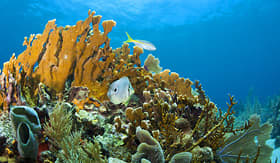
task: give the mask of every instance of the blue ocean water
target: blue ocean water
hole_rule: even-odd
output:
[[[139,0],[135,1],[129,0],[121,0],[117,1],[111,0],[103,1],[89,0],[16,0],[12,2],[8,0],[0,0],[0,16],[1,20],[0,33],[0,63],[7,61],[13,53],[19,54],[25,49],[22,45],[24,36],[28,36],[33,33],[41,33],[48,20],[56,19],[58,25],[73,25],[77,21],[87,18],[88,9],[95,10],[97,15],[102,15],[104,20],[112,19],[116,21],[117,25],[110,34],[112,48],[120,47],[123,41],[127,40],[125,32],[127,32],[135,39],[147,40],[155,44],[157,50],[151,53],[159,58],[161,66],[169,69],[191,79],[200,81],[209,96],[214,102],[223,107],[228,98],[228,93],[236,96],[239,101],[244,100],[250,89],[254,88],[254,94],[262,99],[275,94],[279,94],[280,72],[280,0],[233,0],[229,1],[221,0]],[[146,51],[142,56],[142,61],[150,52]]]

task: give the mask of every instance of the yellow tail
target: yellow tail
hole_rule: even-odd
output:
[[[126,33],[126,34],[128,38],[125,42],[124,40],[124,43],[132,42],[133,40],[127,32]]]

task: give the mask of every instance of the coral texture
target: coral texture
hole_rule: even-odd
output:
[[[180,75],[174,72],[170,73],[170,70],[167,69],[153,76],[156,81],[162,81],[165,87],[174,91],[175,92],[179,95],[186,95],[189,97],[191,97],[192,96],[191,91],[191,87],[192,83],[189,79],[185,79],[181,77],[178,76]]]

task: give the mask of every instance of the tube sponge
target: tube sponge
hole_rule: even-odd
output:
[[[26,123],[31,129],[33,133],[37,133],[41,128],[40,121],[37,113],[34,109],[27,106],[13,106],[10,111],[10,116],[15,129],[17,130],[19,124],[22,122]]]
[[[26,158],[33,159],[35,160],[37,156],[38,150],[38,142],[37,142],[35,137],[34,136],[30,126],[26,123],[24,122],[20,122],[17,128],[17,137],[18,145],[17,145],[19,153],[20,153],[21,157]]]
[[[146,159],[153,163],[154,162],[159,163],[163,163],[165,162],[164,155],[163,151],[158,141],[152,137],[150,133],[146,130],[140,129],[142,128],[138,126],[136,129],[136,135],[139,140],[142,143],[137,147],[137,151],[132,157],[132,162],[135,163],[139,163],[144,159]]]

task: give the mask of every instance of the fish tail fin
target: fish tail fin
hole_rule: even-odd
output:
[[[126,34],[128,38],[125,42],[124,40],[124,43],[132,42],[133,40],[127,32],[126,33]]]

